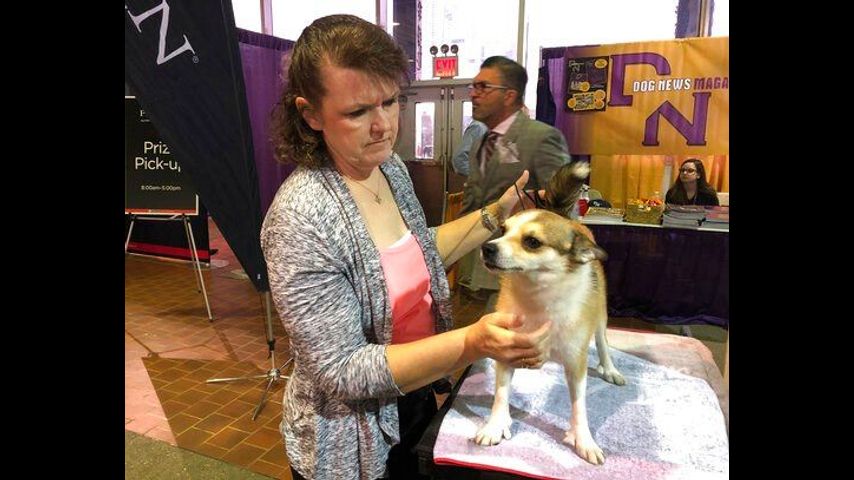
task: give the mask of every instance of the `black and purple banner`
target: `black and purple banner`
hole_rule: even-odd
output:
[[[258,184],[240,55],[230,0],[125,0],[125,75],[140,104],[185,170],[223,235],[257,290],[268,291],[266,268],[259,242],[261,218]]]

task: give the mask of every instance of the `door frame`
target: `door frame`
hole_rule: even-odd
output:
[[[441,217],[443,219],[447,208],[447,199],[451,159],[454,153],[461,143],[463,131],[463,103],[472,100],[467,86],[472,82],[472,78],[457,78],[414,81],[408,87],[401,90],[402,102],[398,136],[394,149],[404,161],[419,164],[419,167],[435,167],[440,169],[442,182]],[[434,102],[433,160],[416,159],[415,150],[417,134],[416,103]],[[437,200],[433,198],[419,198],[427,211],[425,203]],[[423,172],[427,170],[419,169],[416,171]],[[422,193],[426,189],[420,189]]]

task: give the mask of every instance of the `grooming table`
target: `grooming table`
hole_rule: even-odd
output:
[[[591,343],[588,360],[587,406],[590,430],[607,457],[604,466],[593,466],[578,457],[570,447],[562,442],[570,413],[570,403],[562,366],[549,362],[540,370],[516,369],[511,397],[512,438],[496,446],[479,446],[471,440],[486,420],[491,409],[494,387],[494,362],[488,359],[475,363],[465,373],[416,448],[422,472],[438,479],[498,479],[543,478],[614,480],[627,479],[727,479],[729,474],[726,394],[721,376],[708,348],[696,339],[672,335],[609,329],[612,359],[627,381],[627,385],[620,387],[604,382],[593,369],[598,363],[595,344]]]

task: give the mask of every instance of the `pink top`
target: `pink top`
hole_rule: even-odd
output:
[[[380,251],[380,259],[392,308],[393,327],[392,332],[392,344],[410,342],[433,335],[435,331],[430,288],[430,278],[421,248],[411,232],[407,232],[404,236],[392,245]]]

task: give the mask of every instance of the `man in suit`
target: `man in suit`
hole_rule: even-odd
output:
[[[527,73],[521,65],[505,57],[493,56],[484,61],[478,74],[474,77],[471,89],[474,119],[481,121],[489,127],[487,134],[474,144],[469,156],[470,169],[464,192],[462,214],[476,210],[495,200],[516,180],[523,170],[528,169],[531,177],[526,189],[542,189],[557,169],[570,161],[564,137],[560,131],[544,123],[531,119],[520,111],[523,107],[523,95],[527,82]],[[489,138],[494,138],[494,144],[489,146]]]
[[[521,111],[524,106],[523,96],[527,82],[527,73],[519,63],[502,56],[491,56],[484,61],[470,88],[473,107],[473,118],[486,124],[490,130],[478,141],[473,144],[469,157],[469,174],[465,184],[461,214],[477,210],[494,201],[527,169],[529,173],[529,181],[525,189],[543,189],[555,171],[570,160],[564,135],[552,126],[529,118],[527,114]],[[480,289],[497,290],[498,286],[495,276],[486,271],[475,251],[462,261],[460,269],[461,283],[476,291]]]

